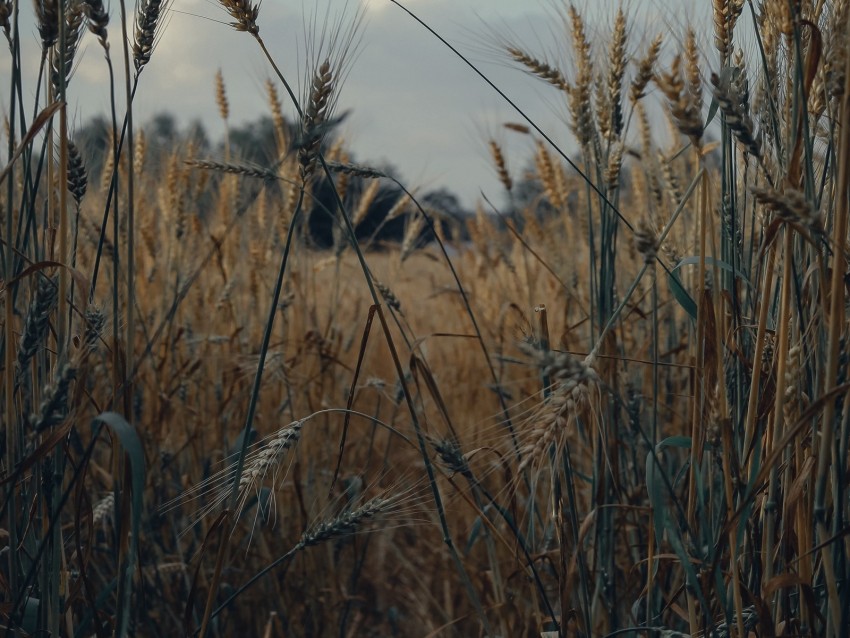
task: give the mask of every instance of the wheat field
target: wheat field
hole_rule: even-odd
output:
[[[363,27],[359,11],[324,27],[309,48],[302,78],[286,78],[264,42],[263,6],[250,0],[217,0],[242,38],[251,39],[269,64],[265,88],[273,154],[265,162],[243,157],[229,137],[215,150],[189,137],[152,145],[131,109],[172,8],[168,0],[105,3],[99,0],[0,0],[0,19],[12,64],[0,185],[2,212],[2,508],[0,512],[0,617],[7,636],[77,636],[845,636],[850,630],[850,439],[848,209],[850,205],[850,83],[847,0],[712,0],[713,30],[634,35],[628,6],[612,5],[609,29],[594,39],[580,7],[558,2],[569,54],[560,60],[510,36],[496,38],[491,49],[566,106],[574,145],[566,150],[522,111],[486,142],[506,205],[481,201],[475,213],[459,216],[384,170],[357,163],[338,128],[345,102],[344,79]],[[80,46],[100,47],[108,73],[110,113],[98,164],[76,142],[66,103]],[[33,10],[42,52],[36,78],[24,74],[20,13]],[[230,121],[226,79],[218,72],[213,89],[220,116]],[[502,135],[525,139],[530,157],[509,157]],[[480,69],[444,40],[458,64],[490,82]],[[494,85],[493,100],[513,103]]]

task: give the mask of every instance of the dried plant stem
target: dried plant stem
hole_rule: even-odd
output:
[[[822,391],[826,393],[834,389],[837,385],[839,358],[843,353],[840,343],[845,321],[845,308],[843,290],[846,267],[845,249],[848,227],[848,199],[846,195],[850,190],[850,102],[850,91],[846,85],[839,118],[843,125],[839,131],[835,213],[833,228],[834,248],[833,265],[829,301],[827,355]],[[826,524],[825,500],[829,469],[838,460],[833,458],[835,427],[835,401],[827,401],[823,413],[816,477],[814,512],[819,541],[823,542],[831,535]],[[833,544],[826,542],[821,550],[822,559],[829,598],[830,620],[833,632],[840,632],[842,612],[836,579],[833,567]],[[850,56],[848,56],[845,82],[850,83]]]
[[[6,191],[4,233],[7,242],[3,245],[4,267],[4,279],[7,283],[4,304],[4,387],[5,455],[6,468],[13,468],[17,466],[17,431],[15,415],[15,391],[13,374],[15,355],[11,346],[14,342],[14,301],[18,285],[13,283],[14,269],[13,249],[11,238],[14,237],[15,171],[13,160],[15,155],[15,127],[17,114],[15,100],[12,98],[9,116],[8,155],[9,174],[6,179]],[[9,550],[6,557],[10,592],[19,592],[18,563],[17,503],[16,490],[8,490],[8,506],[6,522],[9,538]],[[10,74],[10,95],[15,95],[16,72],[20,73],[15,59],[12,55],[13,70]],[[18,2],[14,6],[16,25],[17,19]]]
[[[767,338],[767,322],[773,286],[773,280],[776,250],[774,245],[770,245],[764,272],[764,279],[761,286],[761,297],[759,301],[759,311],[754,354],[753,358],[754,362],[747,407],[744,431],[743,453],[748,465],[750,456],[750,448],[755,437],[755,426],[761,379],[761,362],[764,355]]]
[[[708,180],[703,178],[700,183],[700,191],[697,205],[699,221],[694,230],[700,234],[695,240],[699,247],[699,262],[697,278],[699,289],[697,308],[697,327],[695,360],[696,364],[696,373],[693,388],[691,439],[691,456],[689,476],[687,521],[690,526],[695,527],[695,510],[697,502],[696,493],[698,480],[697,473],[702,466],[704,431],[703,407],[706,393],[705,380],[705,352],[706,334],[705,307],[703,291],[706,279],[707,243],[707,222],[709,205]],[[692,635],[698,630],[699,624],[697,618],[695,597],[689,586],[686,595],[688,618]],[[709,613],[707,609],[703,609],[703,614]],[[692,587],[699,584],[691,583]]]
[[[786,391],[786,374],[789,343],[789,325],[791,318],[791,285],[793,252],[792,231],[790,227],[785,227],[783,266],[780,299],[780,314],[777,322],[778,338],[777,343],[776,384],[771,445],[768,452],[774,451],[784,435],[784,407]],[[767,583],[774,575],[774,544],[777,515],[778,481],[779,469],[775,464],[770,470],[770,475],[767,496],[765,503],[765,519],[763,544],[765,551],[764,579]],[[756,358],[754,367],[760,367],[760,361]]]

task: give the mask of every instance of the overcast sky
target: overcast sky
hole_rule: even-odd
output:
[[[466,206],[472,207],[482,191],[497,202],[502,194],[487,152],[487,139],[493,136],[508,147],[510,171],[517,177],[530,155],[529,142],[503,129],[502,123],[520,119],[506,103],[445,47],[389,0],[317,0],[266,0],[260,6],[259,31],[284,74],[297,85],[305,73],[305,26],[318,6],[334,20],[361,10],[365,18],[359,33],[360,43],[339,96],[338,111],[351,110],[342,130],[359,162],[395,165],[408,186],[429,189],[444,186],[456,193]],[[168,20],[148,67],[144,70],[134,105],[135,120],[144,123],[163,110],[174,114],[181,125],[199,118],[214,139],[224,130],[214,101],[214,75],[221,68],[230,102],[231,125],[238,125],[268,114],[263,83],[272,73],[253,38],[228,26],[230,18],[215,0],[172,0]],[[557,142],[570,146],[567,111],[557,92],[511,66],[497,48],[500,37],[514,39],[531,52],[555,60],[569,73],[569,40],[557,12],[565,4],[551,0],[406,0],[405,4],[468,56]],[[645,32],[670,31],[678,38],[688,20],[706,26],[711,3],[706,0],[632,0],[623,4],[633,18],[631,49],[641,54],[647,43]],[[77,124],[109,109],[103,52],[87,33],[69,96],[70,112]],[[577,1],[599,52],[603,52],[619,0]],[[20,2],[27,45],[24,64],[25,90],[33,94],[38,61],[37,35],[29,2]],[[119,57],[118,0],[111,0],[110,40],[114,57]],[[9,60],[7,52],[0,56],[0,100],[8,105]],[[713,35],[709,29],[700,43],[710,48]]]

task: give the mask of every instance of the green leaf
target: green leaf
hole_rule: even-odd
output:
[[[676,275],[671,271],[668,275],[668,284],[671,292],[676,300],[683,309],[695,320],[697,319],[697,307],[694,300],[684,288]]]
[[[656,453],[668,447],[672,447],[690,449],[692,444],[692,438],[688,436],[676,435],[678,436],[671,436],[663,440],[656,445]]]
[[[143,448],[135,429],[119,414],[112,412],[105,412],[95,417],[93,424],[96,435],[101,424],[106,425],[117,438],[128,457],[130,462],[132,499],[131,504],[131,537],[126,559],[121,567],[119,591],[123,593],[119,598],[116,618],[115,637],[122,638],[127,635],[131,604],[132,578],[137,552],[142,510],[142,502],[145,480],[145,466]]]
[[[737,278],[741,279],[746,284],[751,287],[751,285],[745,275],[739,271],[736,271],[728,262],[710,257],[705,257],[705,263],[707,267],[716,267],[731,273]],[[671,271],[677,271],[681,266],[697,264],[701,261],[699,255],[693,255],[688,257],[683,258]]]
[[[716,97],[712,97],[708,113],[705,124],[703,129],[705,132],[715,117],[719,107],[718,101]]]

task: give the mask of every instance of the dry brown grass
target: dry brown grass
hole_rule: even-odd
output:
[[[3,254],[6,570],[0,583],[9,623],[60,635],[132,631],[137,635],[330,635],[615,635],[844,635],[847,625],[847,477],[850,434],[846,307],[850,100],[846,87],[846,3],[763,3],[756,17],[764,53],[755,64],[737,50],[742,3],[716,1],[713,41],[724,68],[712,68],[696,29],[662,38],[682,44],[663,58],[660,37],[636,48],[623,12],[614,18],[610,42],[596,51],[581,13],[571,5],[564,16],[574,55],[573,74],[512,44],[504,53],[566,98],[587,181],[575,177],[562,154],[525,123],[508,126],[533,140],[528,198],[505,219],[480,211],[464,222],[470,238],[441,247],[443,213],[400,193],[382,223],[405,217],[405,235],[397,247],[349,241],[391,180],[378,171],[351,163],[343,141],[328,145],[344,62],[331,45],[308,68],[302,119],[290,128],[274,80],[265,85],[278,148],[269,166],[199,156],[192,144],[152,150],[138,136],[133,161],[107,153],[100,185],[90,184],[80,153],[62,140],[69,208],[79,212],[79,227],[39,227],[42,207],[55,219],[57,201],[12,170],[5,185],[32,196],[33,241]],[[135,281],[126,295],[129,192],[119,186],[104,240],[99,283],[88,297],[112,176],[122,185],[135,164]],[[327,166],[347,211],[333,211],[333,249],[317,250],[308,241],[306,214],[327,215],[314,200]],[[139,4],[134,51],[137,74],[150,60],[164,2]],[[259,4],[232,0],[223,3],[238,29],[259,38]],[[499,143],[489,149],[505,192],[522,193]],[[671,131],[660,136],[647,100],[654,80]],[[83,10],[96,37],[106,44],[104,8],[92,0]],[[57,43],[49,23],[55,3],[38,4],[39,34],[48,49]],[[230,117],[221,74],[214,83],[221,118]],[[708,100],[716,100],[720,129],[704,129]],[[56,263],[72,254],[74,261],[60,282]],[[91,434],[100,417],[112,439]],[[34,622],[16,611],[40,609]],[[16,236],[8,215],[3,238]],[[3,209],[18,212],[4,190]]]

